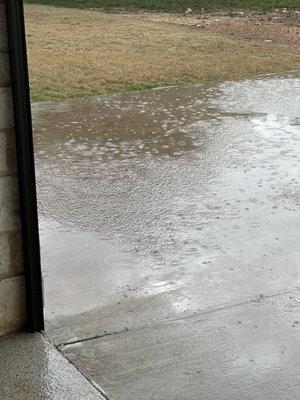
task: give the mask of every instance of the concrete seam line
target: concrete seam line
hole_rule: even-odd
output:
[[[17,172],[16,170],[8,171],[10,170],[5,170],[0,172],[0,177],[15,176],[17,176]]]
[[[2,235],[2,237],[10,235],[20,234],[21,230],[19,229],[16,229],[12,230],[6,230],[0,231],[0,240]]]
[[[13,127],[11,128],[0,128],[0,133],[11,133],[13,134],[14,133],[14,129]],[[1,85],[0,88],[1,90]]]
[[[115,400],[111,397],[109,398],[104,392],[102,388],[98,385],[97,385],[88,377],[74,364],[68,359],[60,349],[49,340],[45,334],[46,333],[38,333],[42,338],[59,352],[63,358],[79,372],[81,376],[83,376],[87,381],[89,383],[96,389],[105,400]]]
[[[256,297],[248,301],[237,303],[230,305],[213,309],[212,310],[202,311],[195,314],[181,317],[177,317],[172,319],[166,319],[154,324],[145,325],[132,329],[132,331],[137,331],[149,328],[150,327],[157,327],[164,324],[169,323],[180,321],[185,321],[189,319],[194,320],[195,318],[210,314],[224,310],[228,310],[244,305],[258,303],[262,301],[274,298],[279,297],[286,294],[293,294],[299,292],[300,288],[297,287],[290,290],[274,294],[261,297]],[[98,339],[117,334],[121,334],[126,333],[130,330],[128,328],[122,330],[110,332],[72,341],[68,342],[64,342],[56,344],[55,347],[61,351],[65,348],[72,345]],[[48,339],[51,344],[52,342]]]
[[[23,271],[18,273],[12,273],[0,275],[0,281],[3,282],[6,280],[8,280],[19,277],[24,275]]]

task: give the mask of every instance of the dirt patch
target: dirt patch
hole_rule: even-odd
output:
[[[198,29],[216,33],[239,39],[255,41],[260,41],[288,46],[292,48],[300,48],[300,11],[288,11],[284,9],[282,10],[275,10],[271,12],[243,11],[230,12],[226,11],[215,13],[207,13],[203,11],[196,14],[178,15],[162,13],[139,13],[137,16],[155,21],[159,21],[194,27]],[[135,18],[138,14],[131,14]]]

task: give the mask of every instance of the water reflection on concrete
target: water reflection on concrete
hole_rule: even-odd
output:
[[[47,317],[65,315],[155,295],[167,294],[170,316],[194,312],[228,304],[233,304],[262,295],[269,295],[299,286],[299,152],[299,128],[297,121],[299,82],[295,74],[221,83],[220,84],[165,88],[147,91],[33,105],[37,177]]]

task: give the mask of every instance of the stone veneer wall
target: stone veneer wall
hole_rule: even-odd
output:
[[[13,110],[10,83],[9,58],[9,51],[7,39],[5,9],[4,0],[0,0],[0,335],[16,330],[24,324],[25,320],[25,295],[24,280],[22,264],[22,250],[20,228],[20,218],[18,192],[18,181],[16,163],[14,140],[14,131]]]

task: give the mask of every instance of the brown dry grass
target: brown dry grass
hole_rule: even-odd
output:
[[[27,5],[25,10],[28,39],[29,62],[32,94],[33,100],[40,100],[88,95],[114,91],[129,90],[186,82],[220,80],[288,70],[297,68],[300,58],[296,51],[271,44],[253,42],[239,41],[194,29],[189,27],[146,20],[142,18],[133,18],[120,14],[108,14],[97,11],[58,8],[36,5]]]

